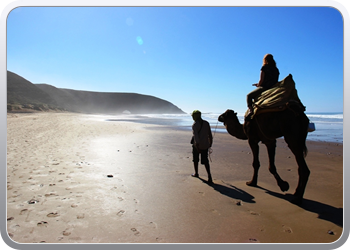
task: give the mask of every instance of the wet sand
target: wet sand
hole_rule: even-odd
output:
[[[343,224],[343,144],[307,141],[309,153],[306,159],[311,172],[302,207],[293,205],[289,200],[297,185],[297,165],[292,154],[283,140],[279,140],[277,146],[276,163],[279,175],[290,184],[290,190],[282,194],[268,168],[267,152],[263,144],[260,148],[261,164],[258,188],[249,187],[244,183],[252,177],[252,155],[246,141],[241,141],[225,133],[215,133],[211,166],[214,185],[206,185],[207,175],[203,165],[199,170],[200,178],[190,177],[193,170],[190,145],[191,131],[178,130],[161,126],[123,121],[107,121],[97,116],[66,113],[7,114],[7,230],[10,238],[16,243],[328,243],[337,241],[342,236]]]

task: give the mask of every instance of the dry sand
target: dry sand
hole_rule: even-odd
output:
[[[225,133],[215,133],[211,166],[214,183],[213,187],[206,184],[207,176],[204,166],[200,166],[200,179],[191,177],[193,170],[190,145],[191,131],[177,130],[155,125],[116,121],[106,121],[97,116],[66,113],[7,114],[7,228],[10,238],[17,243],[300,243],[328,243],[337,241],[342,236],[343,224],[343,144],[307,142],[309,153],[306,159],[311,172],[302,207],[291,204],[288,200],[296,188],[298,175],[296,162],[283,140],[278,140],[276,162],[279,173],[290,185],[290,190],[282,194],[269,170],[265,146],[261,145],[261,165],[258,188],[249,187],[244,183],[251,179],[253,170],[251,166],[252,155],[246,141],[241,141]]]

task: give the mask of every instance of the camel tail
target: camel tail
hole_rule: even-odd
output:
[[[306,157],[308,153],[308,150],[306,144],[306,140],[308,133],[309,121],[308,117],[304,114],[304,124],[305,124],[304,126],[305,130],[304,128],[305,133],[304,131],[303,145],[304,145],[303,149],[304,157]]]

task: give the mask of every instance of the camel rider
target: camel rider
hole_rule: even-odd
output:
[[[252,85],[258,87],[247,95],[247,103],[249,111],[248,117],[249,116],[250,116],[254,113],[253,104],[253,99],[255,99],[264,91],[269,89],[277,83],[278,81],[279,74],[280,74],[275,61],[272,54],[266,54],[263,59],[263,65],[261,69],[259,83],[256,83]]]
[[[201,164],[205,166],[208,176],[208,185],[213,183],[211,175],[209,162],[208,157],[208,150],[212,145],[213,139],[211,129],[209,123],[201,118],[201,112],[198,110],[194,110],[191,115],[194,121],[192,126],[193,136],[191,141],[192,147],[193,160],[195,172],[192,176],[195,177],[199,177],[198,172],[199,155],[201,155]]]

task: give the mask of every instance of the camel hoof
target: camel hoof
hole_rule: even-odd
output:
[[[254,187],[257,187],[257,182],[251,181],[247,182],[246,181],[246,185]]]
[[[279,183],[279,186],[282,192],[285,192],[289,190],[289,183],[285,181],[281,181],[283,182]]]

